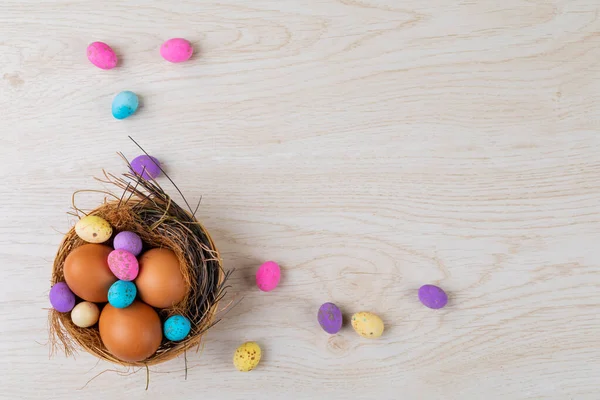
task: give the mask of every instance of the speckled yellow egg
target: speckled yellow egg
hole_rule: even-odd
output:
[[[98,321],[100,312],[98,306],[94,303],[85,301],[78,304],[72,309],[71,314],[71,318],[74,324],[79,327],[85,328],[89,327],[93,325]]]
[[[234,354],[233,361],[234,366],[240,371],[245,372],[251,371],[253,369],[257,366],[261,358],[261,349],[256,342],[246,342],[238,347]]]
[[[112,228],[108,222],[102,218],[97,216],[86,216],[78,221],[75,226],[76,234],[83,240],[89,243],[103,243],[111,237],[112,233]]]
[[[383,333],[384,329],[384,324],[381,318],[373,313],[367,312],[358,312],[353,315],[351,321],[352,326],[354,329],[360,336],[371,339],[380,337]]]

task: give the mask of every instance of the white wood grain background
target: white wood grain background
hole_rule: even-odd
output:
[[[600,3],[596,0],[337,0],[105,1],[3,0],[0,6],[0,151],[2,212],[0,219],[0,398],[15,399],[449,399],[600,399],[600,155]],[[66,216],[74,190],[103,188],[92,179],[104,168],[116,173],[124,169],[117,150],[133,158],[138,152],[126,136],[131,135],[160,159],[190,200],[203,199],[200,216],[215,237],[228,268],[235,268],[232,294],[245,299],[208,334],[202,354],[190,354],[188,380],[184,379],[182,358],[152,369],[149,392],[144,392],[145,371],[126,376],[105,372],[79,391],[93,376],[112,367],[87,355],[48,358],[46,312],[51,264],[62,234],[74,221]],[[325,301],[335,301],[348,315],[364,309],[381,315],[388,329],[379,341],[362,340],[348,327],[331,338],[316,323],[316,308]],[[192,62],[176,65],[163,62],[157,50],[170,37],[187,37],[200,50]],[[259,368],[245,375],[234,370],[231,361],[235,347],[248,339],[260,342],[265,356]],[[113,45],[123,62],[118,69],[103,72],[88,63],[84,48],[97,39]],[[282,284],[273,293],[259,293],[252,278],[261,261],[274,258],[284,267]],[[139,93],[144,105],[133,118],[116,122],[109,113],[112,97],[123,89]],[[448,308],[436,312],[419,305],[415,290],[424,283],[438,283],[451,294]],[[82,195],[78,204],[92,206],[102,200],[98,195]]]

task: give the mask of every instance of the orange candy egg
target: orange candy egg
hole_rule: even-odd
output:
[[[156,311],[150,306],[139,301],[134,301],[130,306],[120,309],[107,304],[102,311],[99,321],[99,330],[102,342],[112,355],[125,362],[137,362],[145,360],[156,352],[162,340],[162,324]]]
[[[135,281],[137,288],[139,297],[146,303],[154,307],[161,308],[168,308],[172,307],[184,299],[188,291],[188,288],[180,269],[180,264],[175,254],[172,250],[155,248],[144,253],[139,260],[139,273]]]
[[[85,244],[73,250],[67,257],[64,264],[64,274],[65,280],[71,291],[84,300],[92,302],[107,302],[107,296],[110,286],[118,280],[113,274],[109,268],[107,260],[112,248],[99,244]]]

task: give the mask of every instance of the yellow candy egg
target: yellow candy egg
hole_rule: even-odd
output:
[[[352,326],[355,331],[361,336],[365,338],[376,338],[380,337],[383,333],[384,329],[384,324],[380,317],[372,313],[368,312],[358,312],[353,315],[351,321]]]
[[[257,366],[261,358],[261,349],[256,342],[246,342],[238,347],[234,354],[233,361],[234,366],[240,371],[245,372],[251,371],[253,369]]]
[[[93,325],[98,321],[100,312],[98,306],[94,303],[85,301],[78,304],[72,309],[71,314],[71,318],[74,324],[79,327],[84,328],[89,327]]]
[[[102,218],[97,216],[86,216],[78,221],[75,226],[76,234],[83,240],[89,243],[104,243],[112,236],[112,228],[108,222]]]

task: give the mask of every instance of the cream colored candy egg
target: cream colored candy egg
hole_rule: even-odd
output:
[[[86,216],[78,221],[75,226],[76,234],[83,240],[89,243],[104,243],[112,236],[112,228],[108,222],[102,218],[97,216]]]
[[[94,303],[84,301],[78,304],[72,309],[71,314],[71,318],[74,324],[81,328],[85,328],[89,327],[93,325],[98,321],[100,312],[98,306]]]
[[[384,324],[380,317],[372,313],[368,312],[358,312],[353,315],[351,321],[352,326],[357,333],[361,336],[367,338],[376,338],[380,337],[383,333],[384,329]]]
[[[233,361],[234,365],[239,371],[246,372],[250,371],[255,368],[258,364],[261,358],[261,349],[256,342],[246,342],[239,346],[236,350],[234,354]]]

